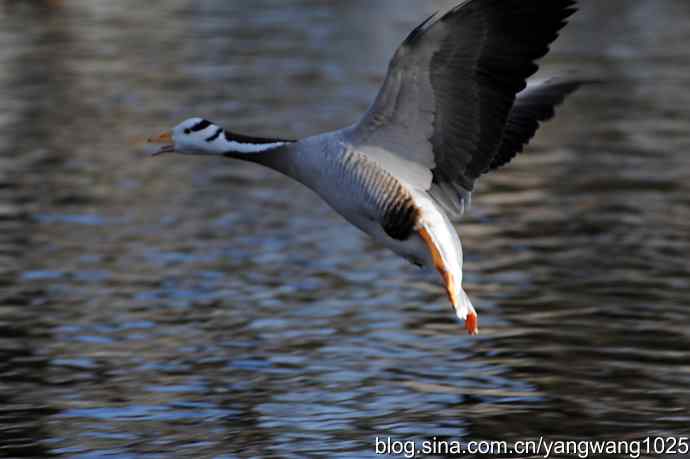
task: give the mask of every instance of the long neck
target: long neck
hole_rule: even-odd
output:
[[[231,132],[206,120],[201,119],[197,124],[190,128],[190,134],[194,135],[196,144],[193,149],[204,154],[240,159],[258,163],[291,176],[293,164],[289,156],[290,146],[297,142],[292,140],[273,138],[252,137]]]
[[[293,140],[270,138],[252,137],[238,134],[228,131],[223,128],[213,125],[203,131],[208,135],[205,139],[205,148],[209,153],[213,154],[259,162],[260,157],[267,153],[284,147],[295,142]]]

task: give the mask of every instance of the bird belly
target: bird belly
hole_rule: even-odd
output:
[[[380,224],[374,222],[370,228],[359,228],[371,236],[376,242],[392,251],[399,256],[420,267],[431,268],[434,266],[432,257],[423,240],[417,232],[412,233],[407,239],[403,240],[394,239],[385,232]]]
[[[433,262],[423,241],[417,233],[412,233],[410,237],[404,240],[398,240],[391,237],[385,232],[380,222],[371,217],[371,211],[355,204],[362,201],[350,199],[347,194],[337,193],[326,195],[322,193],[322,197],[331,207],[351,224],[371,237],[375,242],[416,265],[424,267],[433,267]]]

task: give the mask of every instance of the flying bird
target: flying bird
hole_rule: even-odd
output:
[[[542,58],[576,9],[575,0],[469,0],[435,13],[410,32],[391,60],[383,86],[366,114],[353,126],[297,140],[240,135],[203,118],[191,118],[148,142],[164,144],[155,154],[215,155],[258,163],[288,175],[313,190],[348,221],[380,243],[416,265],[436,268],[456,313],[470,334],[478,333],[477,313],[462,286],[463,249],[454,224],[462,215],[478,178],[507,164],[526,147],[542,122],[554,117],[554,108],[582,84],[572,80],[552,80],[528,86],[527,81],[538,69],[535,61]]]

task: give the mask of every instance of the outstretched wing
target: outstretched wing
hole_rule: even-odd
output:
[[[475,180],[483,173],[489,170],[502,142],[506,124],[518,94],[526,87],[526,81],[538,68],[534,61],[545,55],[569,16],[574,13],[575,0],[467,0],[457,6],[434,14],[412,31],[393,57],[383,86],[369,111],[350,133],[353,145],[380,165],[413,186],[427,191],[454,217],[461,215],[464,197],[473,189]]]
[[[555,116],[555,108],[563,102],[567,96],[574,92],[584,84],[593,83],[589,81],[567,80],[550,80],[540,84],[529,87],[519,94],[507,121],[500,146],[490,165],[489,170],[495,170],[507,164],[516,156],[521,153],[534,136],[541,123],[549,120]]]

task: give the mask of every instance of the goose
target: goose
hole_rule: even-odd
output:
[[[434,13],[412,30],[394,54],[380,91],[366,114],[352,126],[298,140],[249,136],[236,133],[201,117],[190,118],[168,131],[147,140],[162,145],[153,155],[176,153],[187,155],[213,155],[258,163],[287,175],[313,190],[346,220],[384,246],[418,266],[436,269],[456,314],[470,335],[478,334],[477,312],[462,286],[463,251],[455,224],[461,219],[479,177],[509,163],[527,146],[542,122],[553,118],[557,106],[583,82],[567,79],[551,79],[528,85],[528,79],[538,71],[536,61],[543,57],[577,8],[576,0],[468,0]]]

